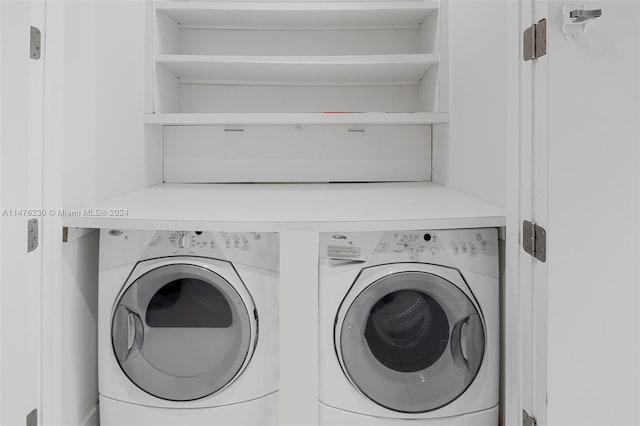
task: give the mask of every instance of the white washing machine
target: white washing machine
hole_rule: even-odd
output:
[[[499,412],[499,256],[497,229],[470,229],[433,231],[340,233],[321,235],[319,297],[320,323],[320,423],[324,425],[479,426],[498,426]]]
[[[102,230],[100,235],[99,318],[98,325],[100,420],[102,426],[129,425],[144,426],[239,425],[277,425],[279,366],[278,318],[279,244],[277,233],[230,233]]]

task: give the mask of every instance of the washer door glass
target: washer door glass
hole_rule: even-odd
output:
[[[457,286],[441,277],[423,272],[402,272],[387,276],[373,283],[360,293],[348,309],[339,334],[341,358],[345,371],[354,385],[365,395],[377,404],[395,411],[409,413],[423,413],[439,408],[452,402],[468,388],[477,374],[484,354],[485,334],[480,316],[470,299]]]
[[[203,267],[185,264],[173,264],[156,268],[144,274],[128,287],[119,300],[115,309],[112,322],[112,341],[115,354],[122,369],[132,382],[146,392],[159,398],[174,401],[189,401],[209,396],[229,384],[239,373],[252,349],[250,315],[241,297],[231,284],[222,277]]]

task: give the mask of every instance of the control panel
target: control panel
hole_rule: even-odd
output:
[[[263,236],[259,233],[237,233],[221,232],[220,235],[223,240],[226,249],[241,250],[245,251],[251,249],[252,243],[260,241]]]
[[[208,232],[178,231],[157,231],[153,236],[149,242],[146,250],[144,254],[144,258],[151,258],[175,255],[184,255],[201,256],[217,258],[223,258],[223,254],[218,245],[213,233]]]
[[[495,265],[495,262],[485,262],[486,256],[497,257],[499,252],[497,229],[493,228],[481,229],[420,231],[374,232],[359,232],[340,234],[340,239],[335,238],[335,234],[321,234],[321,256],[336,264],[346,261],[377,264],[401,262],[420,262],[437,264],[494,275],[498,271],[486,270],[487,265]]]
[[[239,232],[174,231],[154,231],[105,229],[101,231],[100,246],[101,255],[100,262],[100,270],[105,270],[117,266],[144,260],[175,256],[184,256],[205,257],[222,260],[275,271],[279,271],[279,237],[277,233]]]
[[[214,249],[216,244],[210,233],[205,234],[202,232],[189,232],[181,231],[179,232],[168,232],[168,240],[179,250],[189,250],[199,248],[209,248]],[[157,233],[155,238],[161,238]]]
[[[472,258],[482,255],[497,255],[498,251],[497,242],[497,231],[493,229],[488,230],[479,229],[475,230],[464,230],[393,232],[386,233],[376,249],[376,253],[402,253],[410,259],[416,260],[420,258],[425,259],[436,256],[440,253],[455,256]]]
[[[462,231],[418,232],[409,232],[387,233],[376,249],[376,252],[386,252],[403,253],[408,257],[414,259],[424,256],[435,256],[439,251],[444,250],[455,256],[462,256],[475,257],[481,254],[497,254],[497,243],[494,238],[487,239],[481,229],[471,233]]]
[[[277,234],[273,233],[241,232],[212,232],[190,231],[157,231],[150,240],[144,254],[144,259],[172,256],[195,256],[215,258],[274,270],[278,270],[279,256],[279,243]]]
[[[221,232],[217,233],[196,231],[157,231],[149,243],[147,247],[151,250],[158,249],[162,250],[165,254],[170,253],[185,255],[189,254],[198,255],[211,256],[213,251],[228,253],[230,251],[251,251],[254,246],[259,245],[262,238],[262,233],[239,233]]]

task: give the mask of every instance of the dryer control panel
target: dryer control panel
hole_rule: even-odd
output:
[[[107,253],[101,256],[101,270],[124,264],[137,262],[143,260],[173,256],[187,256],[208,257],[275,271],[279,270],[279,241],[277,233],[237,232],[166,231],[107,230],[101,230],[101,253]]]
[[[204,249],[208,248],[215,251],[216,244],[215,241],[211,235],[200,232],[191,232],[179,231],[177,232],[168,232],[168,238],[176,249],[178,250],[199,251],[199,249]],[[162,233],[156,233],[149,246],[153,246],[155,242],[160,242],[163,236]]]
[[[198,256],[216,258],[272,270],[278,270],[279,252],[278,236],[274,233],[240,232],[212,232],[190,231],[157,231],[149,242],[143,258],[151,258],[169,256]]]

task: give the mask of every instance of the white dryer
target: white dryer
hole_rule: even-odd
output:
[[[279,367],[278,338],[278,289],[279,247],[277,233],[230,233],[102,230],[100,240],[98,348],[99,360],[100,421],[102,426],[182,426],[219,424],[232,425],[277,425]]]
[[[321,235],[319,297],[320,327],[320,420],[321,425],[497,426],[499,409],[499,251],[497,229],[470,229],[433,231],[337,233]]]

